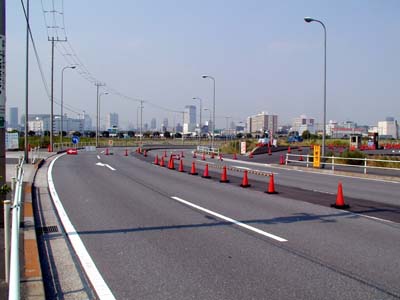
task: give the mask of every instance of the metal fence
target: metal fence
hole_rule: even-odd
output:
[[[380,159],[358,158],[349,158],[330,156],[321,157],[321,165],[330,166],[330,169],[334,171],[335,167],[339,166],[345,168],[356,168],[363,169],[364,174],[367,174],[367,169],[400,171],[400,160],[384,160]],[[313,167],[313,155],[309,155],[293,154],[286,153],[285,164],[294,163],[304,165],[308,168],[309,166]],[[376,166],[372,164],[380,164],[378,163],[387,164],[392,164],[397,166],[395,167]],[[347,161],[349,163],[342,163]]]
[[[215,153],[213,154],[219,155],[219,148],[213,148],[205,146],[197,146],[197,152],[208,154]]]
[[[12,177],[12,190],[13,194],[12,201],[4,201],[4,216],[5,246],[5,272],[6,280],[9,284],[9,300],[15,300],[20,299],[20,265],[19,246],[20,224],[21,212],[22,192],[23,178],[24,174],[23,165],[24,159],[21,157],[17,166],[16,167],[16,177]],[[11,212],[11,223],[10,220],[10,210]],[[11,231],[10,228],[10,222],[11,224]],[[10,236],[10,230],[11,232],[11,239]]]

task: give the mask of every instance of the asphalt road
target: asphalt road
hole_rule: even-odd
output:
[[[81,152],[76,156],[63,156],[56,161],[53,170],[54,185],[66,212],[105,281],[117,299],[400,299],[400,259],[400,223],[389,219],[382,220],[331,208],[325,203],[334,201],[338,179],[342,180],[346,195],[360,202],[399,209],[400,184],[319,174],[312,174],[283,170],[274,170],[277,190],[281,189],[278,195],[264,194],[269,177],[250,174],[249,179],[252,186],[246,190],[238,186],[241,181],[242,172],[229,172],[230,184],[219,183],[220,169],[212,169],[212,179],[205,179],[152,165],[153,156],[146,157],[132,153],[127,157],[119,150],[112,155],[90,152]],[[185,166],[187,172],[192,159],[186,151]],[[203,162],[197,161],[201,176]],[[258,171],[271,171],[266,165]]]

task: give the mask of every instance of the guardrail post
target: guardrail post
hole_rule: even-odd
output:
[[[364,158],[364,174],[367,174],[367,158]]]
[[[306,166],[308,169],[309,165],[309,154],[307,154],[306,157]]]
[[[285,163],[287,166],[288,162],[288,153],[286,153]]]
[[[3,201],[4,209],[4,239],[5,259],[5,282],[8,283],[9,281],[10,259],[10,209],[11,201],[9,200],[5,200]]]
[[[334,165],[334,155],[332,155],[332,170],[333,172],[335,168]]]

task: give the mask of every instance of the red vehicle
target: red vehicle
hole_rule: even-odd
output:
[[[67,150],[67,155],[77,155],[78,154],[77,149],[73,148],[71,148]]]

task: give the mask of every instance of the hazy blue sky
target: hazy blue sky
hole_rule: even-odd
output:
[[[187,104],[198,104],[192,97],[203,98],[203,107],[212,107],[212,81],[200,78],[203,73],[216,78],[216,103],[217,127],[225,126],[225,116],[231,116],[235,122],[243,120],[248,116],[263,111],[279,115],[279,124],[290,123],[294,117],[304,113],[322,123],[323,97],[323,29],[319,23],[305,23],[303,17],[308,16],[324,21],[328,33],[327,120],[353,120],[360,124],[374,124],[390,115],[400,120],[400,0],[273,1],[205,0],[198,1],[180,0],[140,0],[96,1],[64,0],[65,25],[69,42],[92,75],[123,94],[150,102],[144,104],[144,121],[149,122],[152,117],[159,119],[176,116],[177,122],[181,122],[181,114],[172,114],[149,103],[180,111]],[[25,25],[20,1],[7,1],[7,106],[18,106],[23,114],[25,77]],[[66,70],[64,74],[64,102],[80,110],[84,110],[94,118],[96,110],[96,88],[73,70]],[[50,85],[50,49],[40,0],[31,0],[31,25],[47,80]],[[31,50],[30,113],[50,113],[50,104],[41,81],[36,61]],[[102,99],[102,113],[115,112],[119,114],[121,125],[126,126],[128,122],[135,123],[138,103],[115,95],[104,95]],[[60,76],[62,67],[68,64],[56,50],[55,96],[60,99]],[[55,112],[59,113],[59,106],[55,105]],[[72,118],[77,115],[66,111]],[[50,1],[43,0],[45,7]]]

